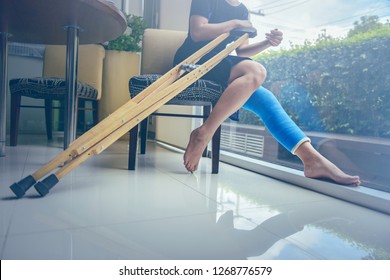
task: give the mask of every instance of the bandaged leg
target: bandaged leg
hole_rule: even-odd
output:
[[[313,178],[325,178],[344,185],[358,186],[360,182],[359,176],[352,176],[345,173],[318,152],[313,147],[309,142],[310,140],[289,117],[273,94],[265,88],[259,87],[252,95],[244,105],[243,108],[253,112],[259,116],[263,121],[265,125],[276,140],[292,153],[297,155],[302,161],[304,166],[304,173],[306,177]]]
[[[298,147],[303,143],[310,140],[296,124],[292,120],[287,114],[279,102],[273,94],[273,93],[263,87],[259,87],[242,107],[254,113],[260,117],[267,128],[277,141],[293,154],[294,154]]]

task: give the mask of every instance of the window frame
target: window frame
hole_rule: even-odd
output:
[[[296,186],[300,187],[342,200],[367,208],[387,214],[390,214],[390,193],[366,187],[363,185],[356,187],[345,186],[321,180],[313,179],[305,177],[302,171],[259,160],[253,159],[247,157],[224,151],[220,151],[220,161],[244,169],[279,180],[283,181]]]

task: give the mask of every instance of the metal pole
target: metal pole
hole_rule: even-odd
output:
[[[67,40],[66,67],[66,79],[68,95],[67,95],[65,107],[64,130],[64,149],[66,149],[72,141],[73,142],[76,138],[76,132],[77,126],[76,122],[77,106],[76,98],[77,90],[76,91],[77,83],[78,54],[79,40],[79,28],[76,26],[67,26]]]
[[[7,98],[8,67],[8,40],[9,34],[4,32],[0,32],[0,157],[5,157],[6,133],[6,118],[7,106],[6,102]]]

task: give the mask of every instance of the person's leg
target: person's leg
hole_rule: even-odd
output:
[[[200,127],[194,130],[191,134],[188,146],[184,155],[184,164],[187,170],[191,172],[196,170],[203,151],[207,145],[217,129],[224,120],[240,108],[248,99],[255,90],[257,88],[265,81],[266,71],[262,65],[250,60],[244,60],[233,67],[231,73],[228,86],[223,93],[207,119]]]
[[[258,115],[263,121],[267,128],[277,141],[292,153],[297,155],[302,161],[304,166],[304,175],[311,178],[321,178],[330,179],[338,183],[348,185],[360,185],[360,180],[358,176],[351,176],[344,173],[332,163],[315,150],[311,144],[310,140],[286,113],[272,92],[260,86],[242,107]]]
[[[263,122],[269,131],[277,141],[293,154],[301,143],[305,142],[310,140],[288,115],[272,92],[263,87],[259,87],[255,91],[244,105],[243,108],[256,114]]]

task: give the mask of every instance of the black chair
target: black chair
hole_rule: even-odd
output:
[[[166,113],[160,113],[156,112],[151,115],[160,116],[177,117],[202,118],[204,121],[208,117],[213,107],[218,100],[223,90],[222,86],[211,81],[200,79],[183,91],[165,105],[199,106],[203,106],[203,114],[199,115]],[[138,138],[138,134],[140,134],[140,154],[146,154],[146,148],[148,118],[147,118],[141,122],[141,123],[130,130],[129,148],[128,169],[131,170],[135,170]],[[133,76],[129,82],[129,89],[131,97],[132,98],[136,96],[160,77],[162,75],[152,74]],[[212,139],[212,149],[211,153],[212,163],[212,174],[217,174],[219,171],[219,159],[220,149],[221,125],[215,133]],[[204,157],[208,156],[207,147],[203,154]]]

